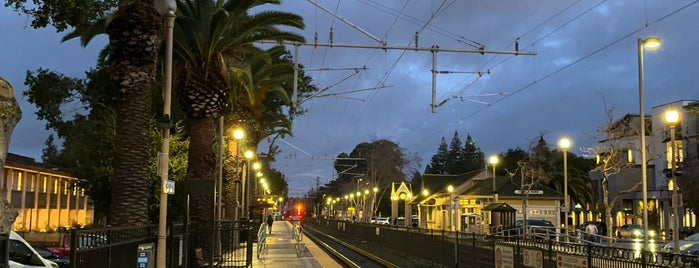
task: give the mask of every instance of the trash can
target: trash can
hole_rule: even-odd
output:
[[[139,244],[137,251],[137,268],[153,268],[155,263],[154,256],[154,243],[147,243],[143,244]]]

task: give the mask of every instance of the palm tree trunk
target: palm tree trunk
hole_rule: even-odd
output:
[[[213,117],[192,117],[189,122],[189,128],[190,140],[187,179],[192,180],[202,179],[207,180],[214,180],[214,168],[216,165],[216,160],[213,149],[215,139],[214,130],[215,121]],[[193,245],[202,247],[205,251],[209,252],[211,244],[204,241],[213,241],[214,207],[213,199],[214,189],[212,189],[206,193],[198,193],[190,197],[191,214],[190,214],[192,235],[191,237]],[[212,186],[216,184],[211,183]]]
[[[119,90],[117,105],[116,135],[114,165],[114,176],[111,181],[111,195],[109,221],[112,226],[144,225],[148,223],[149,171],[148,155],[150,146],[148,131],[151,115],[151,91],[157,65],[157,55],[164,30],[163,20],[151,3],[136,1],[121,8],[107,30],[110,39],[109,50],[109,71],[113,86]]]

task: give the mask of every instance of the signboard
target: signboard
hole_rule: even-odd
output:
[[[500,245],[496,245],[495,248],[495,257],[494,259],[496,268],[513,268],[514,266],[514,260],[513,247],[509,246]]]
[[[167,180],[165,186],[165,192],[168,194],[173,195],[175,192],[175,181],[171,180]]]
[[[572,255],[558,254],[557,256],[556,263],[558,268],[586,268],[590,267],[587,261],[587,258],[583,256],[576,256]]]
[[[524,268],[525,267],[534,268],[542,268],[543,266],[543,255],[541,251],[541,250],[526,249],[522,249],[523,261]]]
[[[517,194],[522,194],[522,192],[527,193],[528,191],[528,194],[541,195],[543,194],[543,190],[524,190],[526,191],[519,190],[515,190],[514,193]]]

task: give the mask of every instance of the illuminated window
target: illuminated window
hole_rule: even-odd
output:
[[[58,182],[59,183],[58,179],[55,179],[54,177],[53,182],[53,194],[58,194],[59,186]]]
[[[72,190],[72,195],[75,196],[77,195],[77,190],[78,190],[76,185],[73,185]]]
[[[32,192],[34,192],[36,187],[37,180],[37,176],[33,175],[32,175],[29,182],[30,183],[30,187],[29,191]]]
[[[632,163],[634,162],[633,158],[633,154],[631,149],[630,149],[628,150],[627,151],[627,161],[628,163]]]
[[[676,163],[683,163],[683,149],[682,140],[676,140],[675,142],[675,146],[678,150],[676,151],[678,151],[675,155]],[[666,145],[666,150],[667,156],[666,154],[667,163],[667,167],[668,169],[672,168],[672,163],[671,161],[672,157],[672,153],[673,147],[671,142],[667,142]]]
[[[21,191],[22,190],[23,182],[22,173],[17,173],[18,177],[17,176],[17,181],[15,190],[17,191]]]
[[[64,182],[63,185],[63,193],[64,195],[68,195],[69,185],[68,187],[68,182]]]
[[[48,178],[45,176],[44,175],[42,189],[42,193],[46,193],[47,189],[48,182]]]
[[[85,189],[83,188],[81,188],[81,192],[80,196],[83,196],[84,198],[85,194]]]

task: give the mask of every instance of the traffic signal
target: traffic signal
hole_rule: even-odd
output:
[[[303,206],[300,204],[296,206],[296,215],[298,216],[302,216],[303,214]]]

